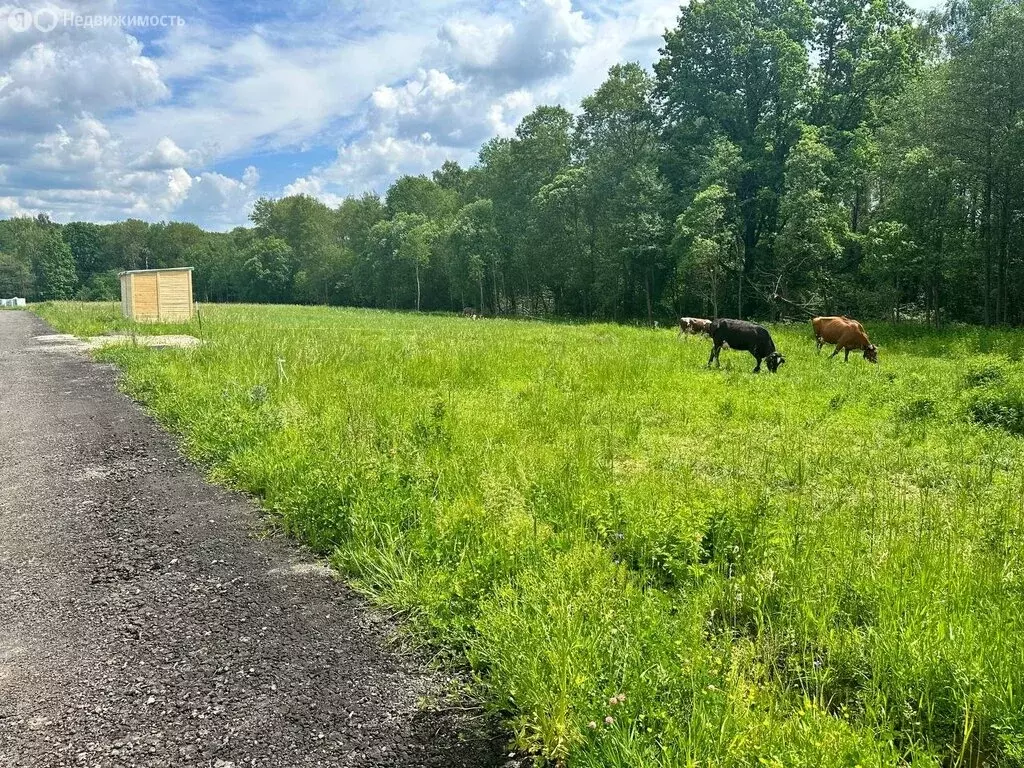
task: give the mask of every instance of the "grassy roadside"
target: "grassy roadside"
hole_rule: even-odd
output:
[[[570,326],[316,308],[235,306],[204,308],[205,347],[193,350],[108,349],[99,354],[121,365],[127,390],[147,403],[221,479],[258,494],[286,528],[333,558],[336,565],[445,651],[472,664],[486,700],[508,713],[518,744],[544,760],[576,766],[1024,764],[1024,641],[1021,503],[1024,498],[1024,412],[1019,335],[962,329],[942,334],[879,327],[882,366],[818,358],[807,327],[778,328],[775,336],[788,361],[778,376],[751,376],[749,355],[723,352],[723,371],[703,371],[710,343],[672,333],[599,325]],[[52,304],[36,310],[62,331],[92,336],[117,327],[107,305]]]
[[[185,334],[199,337],[203,335],[202,320],[197,318],[187,323],[139,323],[124,317],[119,302],[45,302],[31,305],[28,309],[34,311],[45,319],[61,332],[69,333],[82,338],[98,336],[108,333],[148,335]]]

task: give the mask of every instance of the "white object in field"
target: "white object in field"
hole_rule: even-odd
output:
[[[125,317],[139,321],[185,322],[191,319],[195,313],[192,284],[192,267],[161,269],[133,270],[120,273],[122,313]]]
[[[26,299],[18,297],[14,297],[12,298],[6,298],[0,299],[0,307],[21,307],[26,305]]]

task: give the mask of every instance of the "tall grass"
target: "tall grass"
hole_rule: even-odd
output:
[[[961,329],[945,334],[869,328],[881,345],[881,366],[817,356],[809,328],[788,325],[774,330],[787,362],[778,375],[752,375],[750,355],[725,352],[722,370],[703,370],[710,342],[665,332],[603,325],[576,326],[316,308],[235,306],[203,308],[207,345],[193,350],[108,349],[99,354],[120,364],[128,391],[145,402],[219,478],[259,495],[281,526],[325,554],[361,588],[406,616],[412,630],[473,669],[483,698],[506,715],[518,746],[547,762],[574,766],[805,765],[1024,765],[1024,573],[1021,560],[1024,489],[1024,404],[1018,335]],[[40,313],[66,330],[104,326],[102,308],[50,305]]]
[[[199,337],[203,336],[201,314],[188,323],[139,323],[124,317],[121,308],[120,302],[69,302],[48,302],[32,305],[30,308],[47,319],[61,331],[83,337],[97,336],[109,333],[147,335],[180,334],[189,334]]]

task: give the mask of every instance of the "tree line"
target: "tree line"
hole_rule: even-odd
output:
[[[683,7],[651,73],[635,63],[617,64],[575,115],[559,106],[540,106],[521,121],[512,137],[487,141],[472,168],[448,161],[430,175],[399,177],[383,196],[350,197],[334,208],[305,195],[257,201],[248,227],[217,234],[186,223],[55,224],[43,216],[0,221],[0,294],[40,298],[116,299],[119,269],[193,265],[197,300],[293,302],[427,310],[477,309],[483,313],[653,320],[682,314],[774,318],[840,312],[880,318],[1024,324],[1024,8],[1019,0],[956,0],[921,18],[900,0],[702,0]]]

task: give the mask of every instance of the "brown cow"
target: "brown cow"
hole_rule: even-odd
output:
[[[841,349],[845,352],[843,361],[848,361],[850,352],[859,350],[863,352],[864,358],[870,362],[878,363],[877,347],[870,342],[863,326],[855,320],[842,316],[840,317],[816,317],[811,320],[813,326],[819,354],[823,345],[827,343],[835,344],[835,349],[830,357],[835,357]]]
[[[712,321],[707,319],[686,317],[681,317],[679,323],[680,328],[679,335],[690,334],[697,335],[702,334],[710,336]]]

